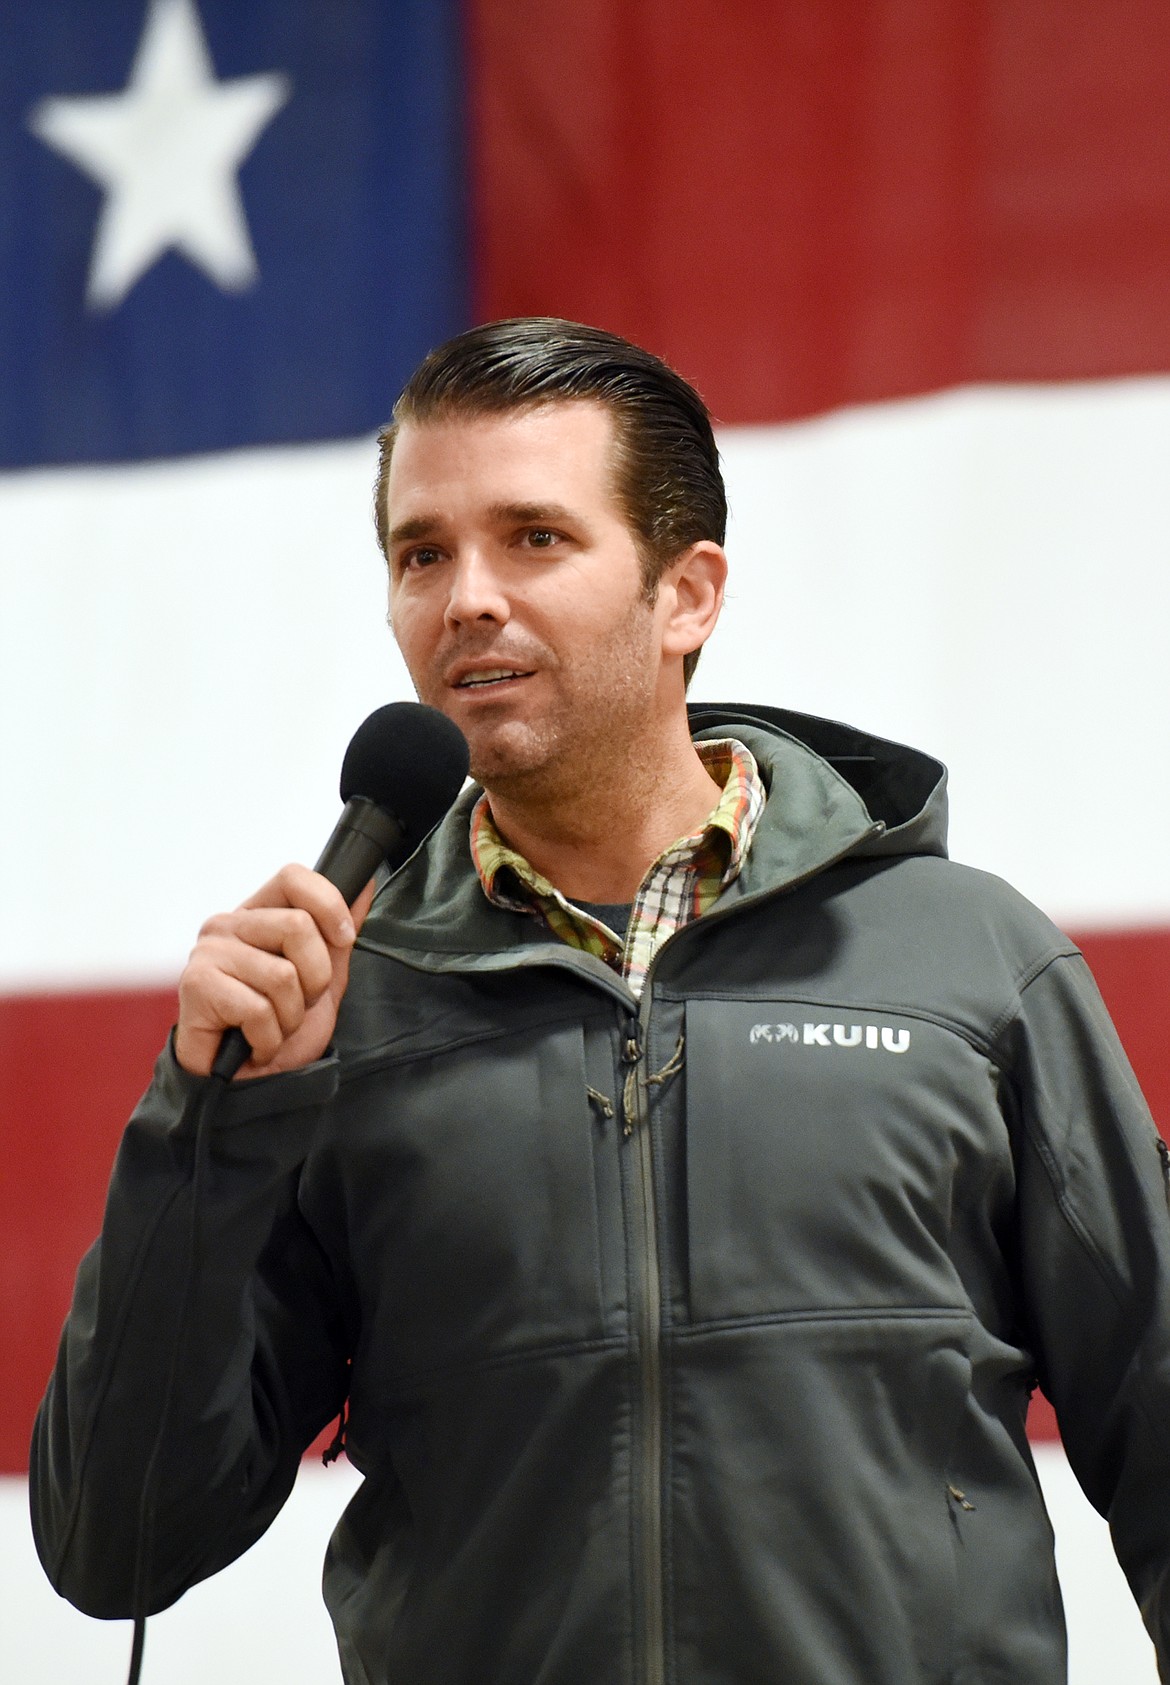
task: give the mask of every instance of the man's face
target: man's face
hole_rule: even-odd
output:
[[[420,698],[454,719],[469,740],[473,774],[490,789],[532,794],[595,782],[611,760],[627,755],[656,730],[655,710],[663,694],[660,610],[645,599],[637,548],[615,499],[611,473],[612,419],[596,402],[563,401],[507,414],[402,426],[395,441],[387,484],[391,625]]]

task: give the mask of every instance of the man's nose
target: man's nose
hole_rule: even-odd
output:
[[[505,624],[510,617],[510,605],[499,570],[494,564],[492,558],[479,549],[472,549],[460,555],[450,573],[450,589],[445,614],[447,625],[455,626],[482,619]]]

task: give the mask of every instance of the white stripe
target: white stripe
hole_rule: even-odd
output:
[[[186,1595],[175,1607],[150,1621],[145,1676],[175,1685],[204,1685],[208,1679],[280,1679],[284,1685],[328,1685],[339,1678],[331,1631],[319,1592],[320,1564],[331,1525],[359,1482],[344,1462],[327,1471],[310,1464],[301,1470],[292,1498],[268,1534],[245,1558]],[[1157,1685],[1153,1651],[1111,1548],[1107,1525],[1086,1503],[1059,1446],[1037,1446],[1033,1452],[1056,1534],[1058,1564],[1070,1637],[1070,1685],[1099,1685],[1106,1680],[1132,1685]],[[39,1569],[29,1532],[25,1481],[0,1479],[0,1667],[3,1677],[39,1685],[82,1679],[90,1685],[116,1685],[124,1679],[129,1647],[129,1625],[88,1621],[55,1596]]]
[[[722,437],[732,508],[732,577],[725,619],[705,653],[693,688],[695,696],[764,701],[840,718],[928,749],[950,766],[954,855],[1007,877],[1057,917],[1076,924],[1133,923],[1170,918],[1165,838],[1170,832],[1170,782],[1164,773],[1170,712],[1170,378],[1030,388],[980,388],[849,412],[794,427],[729,430]]]
[[[1165,646],[1170,609],[1170,378],[957,392],[839,414],[795,427],[727,430],[722,436],[733,509],[732,582],[725,619],[700,665],[694,695],[766,702],[834,715],[929,749],[951,765],[955,855],[1003,874],[1067,923],[1138,923],[1170,919],[1163,839],[1170,831],[1170,784],[1161,771],[1170,700]],[[46,471],[0,477],[0,762],[3,784],[0,868],[9,887],[0,952],[0,989],[174,978],[206,914],[236,902],[287,858],[312,859],[334,820],[339,759],[366,711],[411,689],[384,622],[383,575],[368,516],[373,444],[362,440],[106,470]]]
[[[0,759],[5,820],[0,832],[0,869],[10,890],[0,951],[0,986],[174,978],[204,916],[237,902],[288,858],[314,859],[338,813],[337,778],[346,743],[360,720],[381,701],[413,694],[385,623],[384,573],[369,514],[374,447],[366,442],[255,452],[128,468],[34,473],[0,479],[0,624],[5,630],[0,679]]]

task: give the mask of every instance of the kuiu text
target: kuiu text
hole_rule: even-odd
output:
[[[839,1024],[804,1022],[801,1027],[791,1023],[774,1024],[760,1023],[752,1027],[749,1038],[751,1043],[794,1044],[819,1047],[860,1048],[898,1054],[908,1051],[910,1044],[910,1033],[908,1029],[875,1024]]]

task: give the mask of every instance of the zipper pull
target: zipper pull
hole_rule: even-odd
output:
[[[628,1028],[622,1062],[627,1067],[622,1093],[623,1137],[628,1138],[633,1134],[637,1111],[637,1070],[641,1055],[638,1037],[638,1020],[633,1020]]]
[[[682,1068],[685,1050],[685,1035],[680,1035],[675,1048],[668,1062],[657,1072],[647,1078],[646,1083],[647,1087],[663,1085]]]

